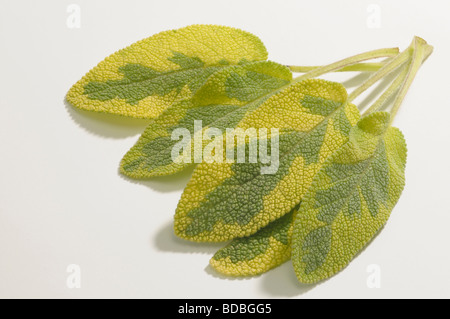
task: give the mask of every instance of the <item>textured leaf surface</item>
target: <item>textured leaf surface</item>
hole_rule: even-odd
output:
[[[188,99],[202,86],[209,76],[222,69],[230,66],[253,61],[262,61],[267,59],[267,52],[261,41],[252,34],[229,27],[209,25],[193,25],[184,28],[163,32],[135,43],[113,54],[101,62],[72,87],[67,95],[67,100],[76,107],[87,110],[110,113],[139,118],[154,118],[169,106],[181,99]]]
[[[291,212],[274,221],[251,236],[235,239],[229,244],[217,252],[210,261],[211,266],[223,274],[234,276],[248,276],[260,274],[280,265],[289,259],[291,254],[291,236],[293,217],[297,210],[297,207]]]
[[[349,141],[332,155],[325,163],[315,178],[311,187],[303,198],[302,205],[295,219],[292,241],[292,260],[298,278],[301,282],[312,283],[328,278],[346,266],[351,260],[380,230],[386,222],[404,187],[404,172],[406,161],[406,145],[402,134],[398,129],[389,126],[390,116],[384,112],[377,112],[361,119],[350,133]]]
[[[171,157],[171,149],[180,141],[170,138],[174,129],[181,128],[186,128],[192,137],[195,132],[194,120],[202,120],[203,132],[209,127],[214,127],[225,131],[226,128],[232,128],[241,120],[244,115],[253,110],[265,101],[269,95],[274,94],[276,90],[290,83],[293,74],[286,67],[273,62],[264,61],[244,64],[221,70],[212,75],[192,99],[178,102],[168,108],[157,118],[151,122],[136,144],[125,156],[121,163],[121,173],[134,178],[146,178],[154,176],[172,174],[190,165],[184,162],[178,163],[174,162]],[[191,151],[193,161],[194,153]]]
[[[359,113],[355,106],[346,103],[347,95],[344,87],[340,84],[321,80],[305,80],[292,85],[271,97],[255,110],[245,116],[238,125],[239,128],[279,128],[284,130],[279,137],[279,169],[273,174],[261,174],[262,163],[202,163],[197,166],[179,202],[175,216],[175,233],[182,238],[195,241],[210,241],[217,242],[250,235],[290,211],[298,204],[324,160],[335,150],[347,141],[348,133],[359,117]]]

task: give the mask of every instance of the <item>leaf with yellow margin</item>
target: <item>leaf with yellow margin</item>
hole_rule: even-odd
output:
[[[210,265],[217,271],[226,275],[235,276],[247,276],[258,275],[278,266],[290,259],[291,253],[291,234],[294,216],[298,210],[296,206],[291,212],[272,222],[251,236],[234,239],[231,243],[218,251],[210,260]]]
[[[197,166],[179,202],[175,216],[175,232],[179,237],[194,241],[204,241],[219,242],[250,235],[292,210],[299,202],[326,158],[347,141],[349,131],[359,118],[359,112],[355,106],[347,103],[347,92],[341,84],[322,80],[310,79],[293,84],[271,97],[255,110],[246,116],[238,123],[237,128],[280,128],[279,143],[279,165],[272,174],[262,174],[261,169],[267,165],[260,163],[202,163]]]
[[[332,276],[346,266],[363,247],[377,234],[387,221],[393,208],[399,199],[405,183],[406,145],[402,133],[396,128],[390,126],[390,114],[385,112],[376,112],[362,118],[351,131],[348,142],[328,158],[314,179],[311,187],[303,198],[301,207],[296,217],[292,238],[292,261],[299,281],[306,283],[314,283]]]
[[[255,36],[247,32],[230,27],[211,25],[193,25],[180,29],[162,32],[153,36],[137,42],[109,56],[90,71],[68,91],[66,98],[74,107],[86,110],[116,114],[137,118],[155,118],[176,101],[183,99],[189,99],[205,82],[214,73],[225,68],[254,61],[263,61],[267,59],[267,52],[262,42]]]
[[[152,120],[137,142],[122,159],[120,167],[121,173],[130,177],[139,179],[176,173],[194,162],[194,151],[190,151],[190,156],[182,161],[175,161],[172,157],[172,149],[179,143],[176,129],[182,129],[190,136],[200,133],[206,132],[209,127],[225,130],[233,127],[247,114],[254,110],[278,90],[291,82],[292,74],[287,67],[270,61],[248,63],[220,70],[211,76],[191,99],[178,102],[169,107],[158,117]],[[194,145],[193,139],[190,139],[185,148],[193,149]],[[201,121],[201,127],[197,128],[194,121]]]

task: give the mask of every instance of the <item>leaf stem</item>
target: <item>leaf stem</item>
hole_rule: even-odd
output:
[[[408,66],[410,65],[406,65],[401,68],[403,68],[401,72],[391,84],[375,102],[361,115],[364,116],[374,112],[379,111],[382,106],[399,88],[405,79],[408,73]]]
[[[422,64],[428,57],[433,51],[433,46],[428,45],[426,41],[419,37],[414,37],[413,41],[410,47],[413,49],[413,54],[411,62],[409,66],[407,74],[398,92],[391,110],[391,124],[395,117],[401,104],[419,69]]]
[[[374,84],[392,72],[405,63],[409,60],[412,53],[411,47],[408,49],[397,55],[397,56],[375,73],[360,86],[357,88],[349,95],[348,100],[349,104],[351,102]]]
[[[433,51],[433,47],[427,44],[426,41],[418,37],[414,37],[413,41],[407,49],[400,53],[398,48],[391,48],[375,50],[356,55],[324,66],[288,66],[291,71],[304,74],[295,78],[293,82],[299,82],[310,78],[314,78],[329,72],[344,72],[348,71],[375,72],[363,84],[350,93],[347,100],[348,104],[377,82],[396,70],[402,67],[402,70],[391,84],[383,93],[363,114],[363,116],[379,110],[387,100],[396,93],[394,103],[391,109],[391,121],[393,120],[418,70],[422,64]],[[361,63],[364,61],[382,57],[389,58],[379,63]]]
[[[335,70],[335,72],[351,72],[355,71],[364,72],[374,72],[380,69],[386,62],[379,62],[377,63],[360,63],[352,65],[347,66],[340,69]],[[323,66],[292,66],[288,65],[287,67],[293,72],[298,73],[306,73],[319,68]]]
[[[361,86],[356,89],[349,95],[348,102],[352,101],[376,82],[385,76],[397,69],[402,68],[401,72],[391,84],[383,93],[363,114],[363,116],[379,110],[385,102],[395,94],[395,99],[391,111],[391,123],[394,118],[418,70],[423,63],[433,51],[433,47],[427,44],[426,41],[418,37],[414,37],[413,41],[408,48],[391,61],[384,66],[365,82]]]
[[[331,64],[319,67],[308,72],[294,79],[294,82],[298,82],[306,79],[313,78],[317,77],[323,74],[331,72],[342,69],[346,67],[354,65],[364,61],[377,58],[398,56],[399,48],[388,48],[386,49],[380,49],[367,52],[350,57],[336,62]]]

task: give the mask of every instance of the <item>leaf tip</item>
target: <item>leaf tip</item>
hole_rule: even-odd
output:
[[[380,135],[384,133],[390,125],[390,121],[391,115],[387,112],[374,112],[362,118],[357,124],[358,128],[365,132],[375,135]]]

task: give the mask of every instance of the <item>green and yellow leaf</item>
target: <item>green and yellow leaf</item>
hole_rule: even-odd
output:
[[[267,59],[267,52],[263,44],[256,36],[238,29],[223,26],[207,25],[193,25],[184,28],[163,32],[135,43],[111,55],[97,65],[70,89],[66,97],[68,101],[75,107],[86,110],[109,113],[138,118],[155,118],[171,105],[177,101],[191,98],[212,74],[220,70],[234,65],[256,61],[263,61]]]
[[[406,146],[402,133],[396,128],[390,127],[390,114],[383,112],[376,112],[362,118],[350,133],[349,141],[329,158],[315,177],[311,187],[303,198],[299,212],[296,216],[292,239],[292,260],[299,281],[306,283],[314,283],[327,278],[344,268],[365,245],[376,235],[387,221],[393,208],[399,199],[405,183]]]
[[[147,178],[155,176],[173,174],[191,164],[183,161],[173,161],[171,156],[172,148],[180,141],[172,138],[172,132],[179,128],[187,129],[192,137],[195,133],[194,120],[202,121],[203,133],[209,126],[221,129],[232,128],[248,113],[256,108],[279,89],[289,84],[292,79],[292,74],[287,67],[268,61],[261,61],[231,67],[218,71],[210,77],[191,99],[178,102],[169,107],[158,117],[152,121],[137,142],[123,158],[120,167],[121,173],[133,178]],[[192,149],[190,162],[194,162],[194,153]],[[189,147],[193,149],[193,138]]]
[[[289,212],[299,203],[325,159],[347,141],[349,131],[359,118],[359,112],[355,106],[347,103],[347,92],[341,84],[315,79],[302,81],[292,85],[271,97],[255,110],[244,117],[236,127],[241,128],[278,128],[283,129],[279,137],[279,167],[273,174],[262,174],[261,169],[265,164],[259,163],[202,163],[197,166],[179,202],[175,216],[175,232],[179,237],[194,241],[204,241],[219,242],[250,235]]]
[[[247,276],[258,275],[278,266],[290,259],[291,253],[291,236],[293,217],[299,207],[296,207],[289,213],[274,221],[254,234],[248,237],[234,239],[231,243],[218,251],[210,260],[210,265],[219,272],[231,276]]]

